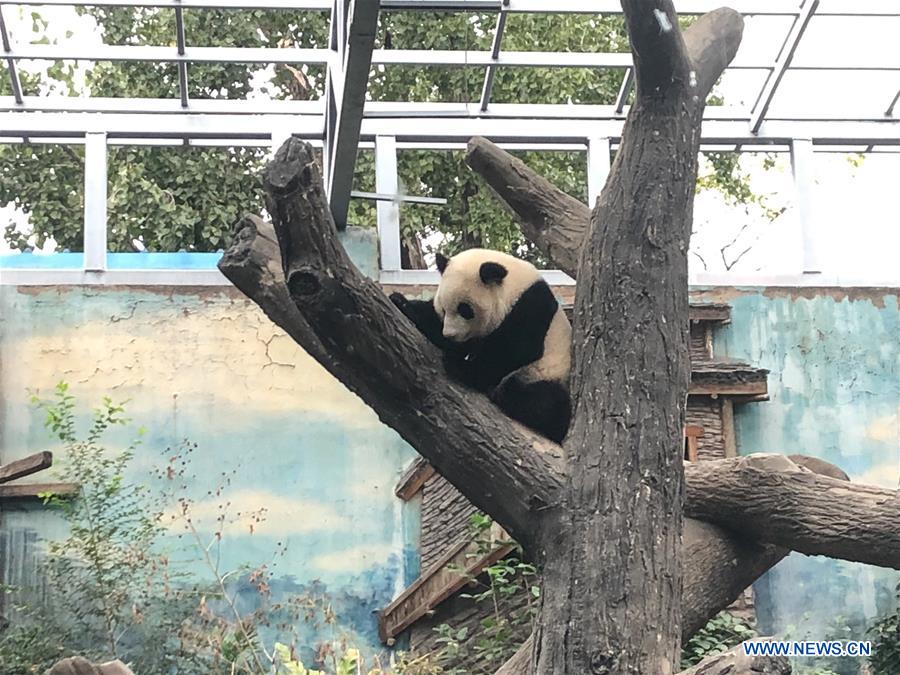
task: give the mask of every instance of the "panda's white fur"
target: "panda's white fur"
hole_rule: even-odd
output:
[[[539,271],[529,262],[501,252],[479,248],[466,250],[452,257],[444,269],[433,302],[438,315],[443,319],[443,336],[455,342],[487,336],[497,329],[526,290],[542,279]],[[543,356],[538,360],[512,373],[506,377],[517,374],[527,381],[548,380],[567,381],[571,365],[571,326],[563,310],[559,307],[544,338]],[[484,284],[480,278],[483,263],[498,263],[506,269],[506,275],[499,284]],[[475,319],[467,320],[458,314],[457,308],[460,302],[468,302],[475,309]]]
[[[566,436],[571,413],[568,380],[571,363],[571,327],[562,309],[537,269],[528,262],[503,253],[484,249],[471,249],[448,259],[439,255],[436,260],[442,276],[434,298],[430,301],[410,300],[399,294],[392,294],[391,299],[428,339],[442,350],[446,372],[456,380],[486,394],[508,415],[553,440],[560,441]]]

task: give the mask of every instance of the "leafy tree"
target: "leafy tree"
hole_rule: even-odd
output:
[[[267,152],[261,148],[233,148],[112,146],[109,153],[109,250],[212,251],[223,248],[238,211],[262,209],[258,170]],[[398,153],[400,179],[409,193],[447,198],[447,206],[404,205],[402,223],[406,258],[420,261],[422,239],[437,240],[451,252],[476,244],[511,251],[542,264],[541,256],[524,239],[510,214],[496,203],[483,181],[464,165],[463,152],[408,150]],[[5,238],[13,248],[41,247],[52,238],[61,249],[82,250],[83,150],[76,146],[0,145],[0,205],[11,203],[28,215],[33,232],[22,234],[10,223]],[[238,47],[288,46],[318,48],[328,46],[328,16],[323,13],[185,8],[185,29],[190,44]],[[33,95],[51,89],[58,94],[120,97],[178,98],[177,65],[131,62],[94,64],[81,83],[72,62],[52,64],[45,77],[23,72],[25,93]],[[622,79],[622,72],[580,68],[502,68],[497,70],[491,100],[498,103],[522,102],[608,104],[614,101]],[[508,17],[503,48],[511,50],[581,51],[628,51],[627,39],[621,17],[513,14]],[[381,16],[376,46],[390,48],[489,49],[496,20],[496,13],[385,12]],[[484,73],[483,67],[391,67],[373,67],[368,90],[372,100],[479,101]],[[114,45],[171,45],[175,34],[175,10],[163,8],[97,7],[77,10],[93,17],[103,29],[105,43]],[[258,64],[189,64],[190,98],[241,98],[251,92],[261,69]],[[583,152],[522,152],[519,157],[569,193],[586,200],[586,164]],[[315,99],[324,91],[324,68],[289,63],[266,71],[262,91],[273,98]],[[705,186],[724,191],[740,202],[755,199],[736,161],[720,154]],[[362,151],[356,163],[357,188],[374,189],[373,153]],[[376,222],[373,203],[354,199],[349,217],[351,223],[370,226]],[[37,11],[31,14],[36,42],[47,42],[45,21]],[[8,94],[9,82],[0,77],[0,93]]]

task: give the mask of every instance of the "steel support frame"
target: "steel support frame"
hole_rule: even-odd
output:
[[[19,76],[17,71],[15,59],[11,55],[13,51],[3,13],[3,7],[0,5],[0,40],[6,58],[12,92],[16,106],[22,106],[24,102],[23,93]]]
[[[799,222],[802,241],[802,274],[821,274],[823,270],[819,254],[818,240],[816,236],[816,218],[814,206],[815,202],[814,197],[815,175],[813,141],[808,138],[797,138],[792,141],[790,150],[795,199],[795,212]]]
[[[805,31],[819,4],[819,0],[804,0],[799,14],[796,18],[777,57],[774,65],[765,82],[758,98],[751,113],[751,131],[757,132],[766,115],[781,81],[791,63]]]
[[[107,268],[107,138],[104,132],[91,132],[86,135],[85,142],[84,193],[84,269],[89,272],[104,272]]]
[[[89,132],[106,132],[111,141],[122,144],[148,139],[203,139],[225,141],[233,145],[260,145],[259,141],[269,142],[275,129],[283,138],[289,133],[311,141],[322,141],[322,117],[285,115],[121,114],[0,112],[0,140],[25,137],[80,140]],[[614,146],[619,142],[624,126],[624,120],[562,119],[557,125],[534,119],[466,118],[451,120],[433,117],[364,117],[358,135],[360,142],[373,142],[377,136],[394,136],[400,144],[434,147],[438,144],[466,143],[473,136],[484,136],[501,143],[584,147],[589,137],[609,138]],[[862,146],[873,145],[900,146],[900,120],[842,121],[770,120],[763,123],[756,134],[751,133],[748,120],[718,119],[707,115],[702,126],[702,144],[726,146],[745,145],[762,149],[774,145],[787,145],[795,138],[810,138],[816,146]]]
[[[379,0],[334,0],[332,16],[331,51],[326,79],[325,126],[323,153],[323,173],[326,179],[326,189],[332,214],[338,227],[344,227],[346,223],[360,133],[379,11]]]
[[[379,241],[380,265],[382,270],[396,271],[402,269],[401,256],[400,206],[398,198],[390,201],[379,200],[376,205],[376,218]],[[392,195],[400,195],[397,159],[396,137],[391,136],[377,136],[375,140],[375,176],[377,193]]]
[[[491,52],[491,56],[494,61],[499,60],[503,36],[506,24],[509,0],[503,0],[498,17],[492,44]],[[479,106],[481,112],[487,111],[489,105],[497,64],[491,64],[486,67],[485,74]]]

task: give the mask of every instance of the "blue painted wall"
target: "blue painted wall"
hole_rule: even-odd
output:
[[[219,505],[230,501],[220,561],[222,571],[274,563],[273,600],[304,592],[326,597],[337,614],[337,626],[318,630],[302,622],[297,628],[306,645],[341,636],[370,657],[385,649],[378,639],[376,613],[418,575],[418,509],[397,499],[392,490],[415,452],[355,396],[270,323],[256,307],[232,287],[193,288],[0,287],[0,463],[44,449],[57,450],[43,426],[43,416],[29,407],[29,390],[49,396],[58,380],[66,380],[79,403],[79,421],[86,426],[92,409],[106,395],[125,401],[134,425],[109,435],[112,448],[126,447],[140,425],[147,429],[130,471],[132,480],[154,485],[153,473],[168,462],[167,449],[188,438],[199,446],[192,456],[186,497],[195,501],[190,511],[205,537],[213,536]],[[7,547],[36,535],[43,539],[61,538],[66,531],[58,516],[35,504],[5,504],[0,519]],[[344,243],[366,271],[375,272],[377,261],[372,234],[348,232]],[[180,525],[173,525],[167,546],[189,560],[192,552],[177,537]],[[207,582],[213,579],[194,553],[186,566]],[[214,494],[225,471],[236,475],[221,497]],[[21,560],[6,570],[21,576],[10,583],[22,582]],[[264,519],[257,523],[246,514],[265,507]],[[53,477],[42,473],[29,480],[45,481]],[[253,604],[254,593],[245,593],[245,602]],[[6,562],[18,551],[6,549]],[[274,556],[283,544],[285,555]]]
[[[739,406],[734,413],[739,453],[766,452],[800,453],[820,457],[841,467],[856,481],[896,488],[900,485],[900,314],[896,289],[748,289],[708,290],[699,297],[731,303],[733,322],[716,332],[716,353],[769,369],[770,401]],[[880,568],[793,553],[756,584],[757,610],[764,631],[820,638],[831,635],[862,640],[860,630],[893,604],[894,589],[900,574]]]
[[[0,287],[0,462],[49,447],[41,421],[27,406],[29,388],[47,392],[62,378],[85,405],[104,395],[131,399],[129,414],[149,430],[134,469],[136,478],[145,477],[166,458],[159,451],[187,437],[200,445],[193,462],[198,479],[191,492],[209,521],[218,503],[206,494],[222,471],[237,470],[240,478],[229,496],[235,507],[268,506],[267,520],[251,535],[245,521],[226,532],[222,568],[268,562],[279,540],[289,547],[276,569],[275,592],[314,590],[333,598],[342,634],[371,654],[379,650],[374,613],[418,574],[418,506],[404,505],[392,495],[398,476],[415,453],[359,400],[284,336],[248,301],[231,288]],[[768,368],[771,401],[738,406],[735,419],[740,452],[798,452],[818,456],[842,466],[854,479],[895,488],[900,480],[900,379],[898,375],[900,316],[896,292],[877,289],[837,290],[701,289],[696,298],[730,302],[734,320],[716,334],[716,353]],[[823,638],[847,615],[860,627],[888,606],[898,575],[875,568],[793,554],[757,584],[757,602],[764,629]],[[56,517],[37,507],[7,506],[1,516],[4,532],[30,530],[44,537],[60,537],[63,531]],[[375,249],[359,234],[349,246],[375,270]],[[311,645],[320,636],[308,631],[304,636]]]

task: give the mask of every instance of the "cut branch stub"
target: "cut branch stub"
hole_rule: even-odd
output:
[[[290,138],[278,151],[264,173],[268,209],[273,218],[278,247],[258,219],[245,218],[239,226],[237,238],[218,264],[223,273],[335,376],[374,409],[383,422],[395,429],[474,504],[492,517],[527,548],[532,543],[536,526],[535,512],[555,504],[561,482],[559,447],[507,419],[486,397],[477,395],[446,378],[438,352],[393,305],[375,282],[363,276],[350,261],[338,239],[311,145]],[[273,268],[273,260],[285,272],[279,276]]]

